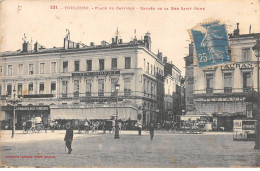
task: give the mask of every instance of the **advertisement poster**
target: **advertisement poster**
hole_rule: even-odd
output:
[[[233,120],[259,123],[260,100],[259,88],[260,0],[149,0],[145,1],[109,0],[0,0],[0,154],[0,167],[5,168],[148,168],[235,168],[239,167],[254,168],[260,166],[260,131],[259,124],[250,125],[250,131],[257,132],[248,140],[234,141]]]

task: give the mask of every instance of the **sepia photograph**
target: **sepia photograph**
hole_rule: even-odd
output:
[[[0,168],[7,168],[260,168],[260,90],[259,86],[260,44],[260,0],[140,0],[73,0],[0,0]]]

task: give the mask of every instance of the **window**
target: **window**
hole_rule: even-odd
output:
[[[151,74],[153,74],[153,65],[151,65]]]
[[[0,66],[0,76],[2,76],[3,70],[2,71],[2,66]]]
[[[44,94],[44,83],[40,83],[39,92],[39,94]]]
[[[251,72],[243,72],[243,91],[246,92],[250,91],[250,90],[252,87],[252,83]]]
[[[45,70],[45,63],[40,63],[40,74],[44,74]]]
[[[12,93],[12,86],[13,85],[9,84],[7,86],[7,94],[9,97]]]
[[[2,94],[2,85],[0,83],[0,97]]]
[[[131,58],[129,57],[125,57],[125,69],[130,69],[131,67]]]
[[[144,78],[144,86],[143,87],[144,91],[144,95],[146,93],[145,89],[146,91],[146,80]]]
[[[124,81],[124,94],[127,95],[131,95],[131,78],[125,78]]]
[[[153,96],[153,84],[151,82],[151,96]]]
[[[91,86],[91,80],[86,80],[86,96],[91,96],[91,88],[92,84]]]
[[[29,89],[28,87],[29,91],[29,95],[32,95],[33,93],[33,83],[29,83],[29,87],[28,85]]]
[[[56,82],[51,82],[51,94],[56,94]]]
[[[99,79],[98,82],[98,96],[104,96],[104,80],[103,79]]]
[[[20,82],[18,85],[18,95],[22,95],[22,84]]]
[[[244,48],[246,49],[242,49],[242,56],[243,54],[242,58],[242,62],[244,62],[251,61],[251,57],[250,48]]]
[[[51,73],[56,73],[56,62],[51,62]]]
[[[23,64],[19,64],[18,69],[19,73],[17,74],[23,74]]]
[[[67,97],[68,83],[68,81],[62,81],[62,97]]]
[[[154,68],[154,75],[156,75],[155,65]]]
[[[74,61],[74,71],[79,71],[80,70],[79,61]]]
[[[74,97],[79,97],[79,80],[74,80]]]
[[[206,92],[209,93],[213,93],[213,74],[207,74],[206,77]]]
[[[232,93],[232,73],[224,73],[224,93]]]
[[[149,67],[149,61],[147,64],[147,71],[149,74],[149,69],[150,65]]]
[[[118,80],[116,79],[118,78],[112,78],[111,81],[111,94],[114,95],[115,95],[115,90],[116,92],[115,85],[116,85]]]
[[[99,68],[100,70],[104,70],[104,59],[99,59]]]
[[[149,81],[147,81],[147,90],[146,88],[148,96],[149,96]]]
[[[33,64],[29,64],[29,75],[33,75],[33,74],[34,68],[33,70],[34,65]]]
[[[63,63],[63,72],[68,72],[68,62],[66,61],[64,62]]]
[[[8,76],[12,76],[13,70],[12,69],[12,65],[8,65]]]
[[[87,60],[87,71],[92,71],[92,60]]]
[[[113,69],[117,69],[117,58],[112,58],[111,67]]]
[[[146,70],[145,69],[146,60],[144,58],[144,68],[142,69]]]

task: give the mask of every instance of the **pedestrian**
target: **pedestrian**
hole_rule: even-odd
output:
[[[149,129],[150,133],[150,137],[152,141],[153,140],[154,134],[154,127],[153,123],[150,123]]]
[[[139,121],[137,128],[138,126],[138,134],[141,135],[142,125]]]
[[[66,129],[66,133],[65,136],[64,141],[66,141],[66,146],[68,149],[68,154],[71,154],[72,149],[71,146],[73,138],[73,129],[71,127],[71,123],[70,122],[65,125]]]

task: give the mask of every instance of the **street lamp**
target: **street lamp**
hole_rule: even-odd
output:
[[[119,133],[118,118],[118,94],[120,87],[120,85],[119,84],[115,84],[116,94],[116,113],[115,128],[115,134],[114,139],[119,139],[120,137],[119,138]]]
[[[14,85],[13,94],[13,98],[10,99],[12,100],[7,100],[7,103],[10,103],[13,107],[13,121],[12,132],[12,136],[11,136],[13,139],[15,132],[15,108],[16,104],[21,103],[22,102],[22,98],[17,100],[15,99],[16,95],[15,92],[16,94],[16,90]]]
[[[255,146],[254,148],[259,150],[260,148],[260,112],[259,114],[260,110],[260,102],[259,85],[259,60],[260,54],[259,56],[260,50],[260,45],[259,34],[258,37],[256,45],[251,48],[255,51],[255,55],[257,58],[257,84],[258,100],[258,104],[257,106],[258,110],[257,110],[258,112],[256,116],[257,121],[256,126],[256,135]]]

